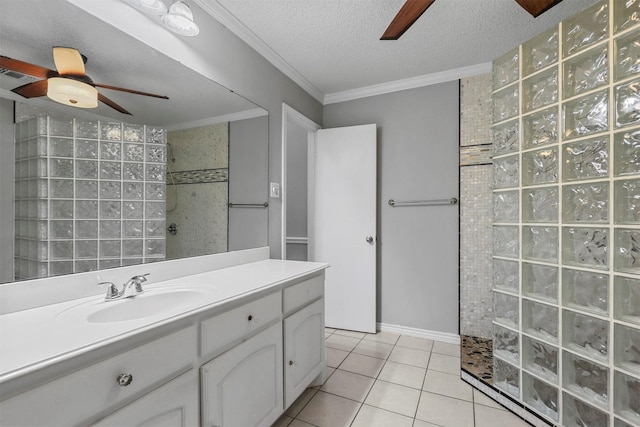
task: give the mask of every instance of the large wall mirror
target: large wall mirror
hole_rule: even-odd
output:
[[[268,111],[176,61],[65,1],[2,0],[0,55],[54,69],[52,46],[77,48],[87,59],[85,67],[93,82],[168,96],[168,100],[99,88],[100,92],[132,114],[127,116],[100,102],[98,108],[82,109],[64,106],[44,97],[24,99],[10,90],[40,79],[0,70],[0,219],[4,225],[0,231],[0,283],[33,278],[265,246],[268,242]],[[137,10],[122,18],[136,20]],[[40,175],[31,175],[35,167]],[[108,186],[116,192],[109,195]]]

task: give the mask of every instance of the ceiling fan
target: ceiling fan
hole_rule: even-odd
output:
[[[64,47],[53,47],[53,57],[56,69],[55,71],[50,69],[0,55],[0,68],[43,79],[12,89],[13,92],[27,98],[46,96],[55,101],[67,105],[82,108],[95,108],[100,101],[123,114],[132,115],[128,111],[98,91],[97,87],[163,99],[170,99],[166,96],[160,95],[96,83],[85,73],[85,65],[87,58],[76,49]]]
[[[433,4],[435,0],[407,0],[392,21],[381,38],[381,40],[396,40]],[[515,0],[518,4],[528,12],[535,18],[563,0]]]

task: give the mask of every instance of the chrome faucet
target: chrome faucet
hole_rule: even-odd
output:
[[[133,276],[123,285],[122,290],[118,290],[118,288],[113,282],[100,282],[99,285],[108,285],[105,301],[110,301],[134,297],[144,292],[141,284],[147,281],[146,276],[150,275],[150,273],[145,273],[147,274]]]

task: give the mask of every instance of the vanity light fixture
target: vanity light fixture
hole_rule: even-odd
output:
[[[188,5],[181,0],[175,0],[169,8],[168,13],[162,16],[161,20],[166,27],[173,32],[185,36],[196,36],[199,32],[199,28],[193,20],[193,15]]]
[[[70,106],[81,108],[96,108],[98,104],[98,92],[96,88],[88,84],[71,78],[52,77],[47,80],[47,96],[54,101]]]
[[[162,0],[127,0],[129,4],[130,4],[137,9],[145,13],[155,15],[165,15],[167,12],[167,8],[165,4]]]

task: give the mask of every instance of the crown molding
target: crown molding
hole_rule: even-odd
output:
[[[348,101],[373,96],[379,95],[436,84],[484,74],[491,72],[491,63],[482,63],[474,65],[410,78],[341,92],[325,95],[324,100],[324,105]]]
[[[174,131],[199,127],[210,125],[248,119],[258,117],[267,116],[268,112],[261,108],[259,108],[213,117],[187,122],[180,123],[168,126],[165,127],[167,131]]]
[[[266,59],[280,71],[292,80],[315,99],[322,103],[324,100],[324,94],[320,91],[300,73],[289,64],[269,46],[216,0],[195,0],[193,1],[201,7],[215,19]]]

